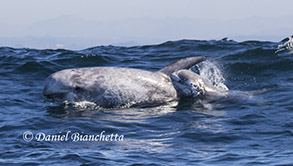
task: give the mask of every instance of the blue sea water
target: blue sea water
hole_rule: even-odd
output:
[[[254,41],[238,42],[230,40],[215,40],[209,41],[187,40],[165,42],[161,44],[130,47],[106,46],[100,46],[77,51],[60,49],[56,50],[47,49],[43,50],[20,48],[0,47],[0,146],[1,150],[0,159],[0,165],[229,165],[293,165],[293,54],[288,50],[275,53],[281,42],[268,42]],[[57,103],[46,98],[42,94],[45,79],[54,72],[69,68],[100,66],[108,66],[129,67],[155,71],[175,61],[190,56],[206,56],[209,63],[216,66],[230,91],[234,91],[236,95],[223,101],[208,101],[189,99],[185,99],[174,104],[132,108],[110,109],[97,109]],[[86,135],[102,135],[118,134],[121,140],[86,140]],[[53,140],[51,136],[65,136],[68,132],[68,140]],[[256,95],[236,96],[238,94],[263,91]],[[78,140],[73,140],[74,133],[85,136]],[[200,65],[194,68],[202,69]]]

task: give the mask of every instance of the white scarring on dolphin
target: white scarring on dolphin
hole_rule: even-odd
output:
[[[170,77],[175,88],[178,94],[179,95],[185,97],[197,98],[201,100],[202,101],[204,105],[210,102],[217,101],[223,101],[226,99],[230,101],[234,100],[237,101],[243,101],[247,100],[264,93],[270,90],[265,88],[265,89],[254,91],[230,91],[226,86],[222,86],[218,87],[219,86],[214,86],[210,81],[205,79],[199,75],[194,72],[190,71],[191,70],[182,69],[171,74]]]
[[[170,77],[177,92],[179,94],[182,96],[195,97],[206,97],[210,98],[225,97],[228,93],[228,89],[221,89],[213,85],[207,80],[203,79],[202,77],[195,73],[189,70],[183,69],[176,72],[172,73]]]
[[[166,102],[178,99],[181,94],[178,94],[172,83],[170,76],[173,73],[183,69],[187,69],[198,63],[204,61],[206,57],[200,56],[190,57],[182,59],[165,67],[158,71],[154,72],[130,68],[108,67],[92,67],[86,68],[66,69],[52,74],[46,79],[43,94],[47,97],[63,101],[67,101],[71,103],[84,101],[93,102],[97,105],[104,108],[109,108],[125,106],[129,106],[133,104],[139,104],[157,102]]]

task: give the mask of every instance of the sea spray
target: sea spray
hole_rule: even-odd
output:
[[[224,84],[226,80],[225,79],[222,72],[219,68],[216,62],[205,61],[197,65],[198,69],[198,71],[201,77],[212,84],[213,85],[218,88],[225,91],[229,90],[227,86]]]

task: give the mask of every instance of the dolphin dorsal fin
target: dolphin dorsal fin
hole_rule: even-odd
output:
[[[158,71],[159,72],[163,73],[169,76],[170,75],[174,72],[175,72],[182,69],[188,69],[196,64],[201,62],[205,60],[206,58],[203,56],[195,56],[193,57],[188,57],[177,61],[171,64],[170,64]]]

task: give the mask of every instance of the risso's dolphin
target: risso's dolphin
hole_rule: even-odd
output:
[[[207,80],[204,79],[199,75],[189,70],[183,69],[182,69],[171,74],[171,79],[174,86],[178,94],[182,96],[195,97],[213,97],[213,98],[226,96],[228,92],[228,89],[220,88],[217,87],[213,85]]]
[[[170,77],[171,74],[180,70],[189,68],[198,63],[205,60],[205,57],[201,56],[197,56],[195,57],[190,57],[182,59],[165,67],[158,71],[154,72],[131,68],[109,67],[94,67],[84,68],[66,69],[52,74],[46,79],[43,94],[50,98],[63,101],[67,101],[71,103],[84,101],[93,102],[99,107],[108,108],[127,106],[135,104],[140,104],[156,102],[166,102],[178,99],[183,94],[179,94],[174,87]]]

